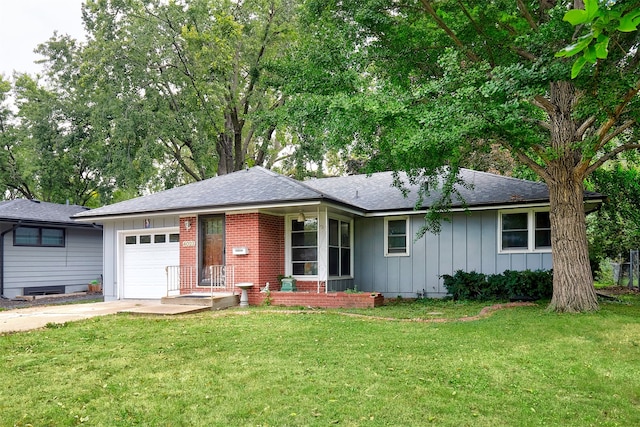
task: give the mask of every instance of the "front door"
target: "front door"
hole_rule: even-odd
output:
[[[201,252],[202,256],[201,261],[201,284],[205,286],[209,286],[212,279],[216,279],[218,268],[210,268],[213,266],[220,266],[224,265],[224,216],[213,216],[209,217],[203,217],[201,220],[202,239],[201,240],[203,246]]]

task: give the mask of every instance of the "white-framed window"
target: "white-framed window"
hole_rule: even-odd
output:
[[[352,228],[351,221],[347,221],[334,218],[328,218],[328,274],[332,277],[340,277],[351,276],[352,242]]]
[[[499,252],[551,252],[551,230],[550,225],[549,212],[545,210],[528,209],[526,210],[505,210],[499,212],[498,240]]]
[[[295,218],[290,220],[291,228],[291,262],[292,274],[295,276],[314,276],[318,274],[318,218],[307,218],[303,221],[299,221]]]
[[[385,236],[384,247],[384,255],[389,257],[392,256],[409,256],[409,245],[410,241],[409,236],[409,217],[388,217],[384,219],[384,232]]]

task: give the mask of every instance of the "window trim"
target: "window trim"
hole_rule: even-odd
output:
[[[58,227],[31,226],[30,226],[18,226],[13,232],[13,246],[20,247],[32,247],[55,248],[62,248],[66,247],[66,229]],[[16,242],[16,233],[19,228],[37,229],[38,231],[37,243],[33,244],[25,244]],[[57,230],[62,232],[62,244],[42,244],[42,239],[43,229],[50,230]]]
[[[396,217],[384,217],[384,257],[406,257],[410,256],[410,245],[411,241],[409,240],[410,232],[410,216],[400,216]],[[403,219],[405,222],[405,252],[389,252],[388,237],[389,239],[389,221],[402,221]]]
[[[318,215],[307,214],[305,211],[305,216],[306,220],[316,220],[317,224],[316,237],[316,274],[311,275],[298,275],[293,273],[294,267],[293,254],[292,252],[294,247],[292,237],[293,233],[292,222],[297,220],[297,215],[287,215],[285,218],[286,223],[285,230],[286,235],[285,240],[286,253],[285,254],[285,275],[290,276],[302,281],[312,281],[317,280],[320,274],[321,268],[320,261],[321,263],[321,238],[320,234],[322,224]]]
[[[327,267],[326,265],[328,279],[332,280],[345,279],[352,279],[354,270],[354,230],[353,219],[334,215],[328,215],[327,218],[327,239],[326,237]],[[340,240],[340,223],[345,223],[349,224],[349,242],[350,274],[346,275],[331,275],[329,272],[329,249],[337,246],[331,246],[329,243],[329,224],[331,220],[338,221],[338,238],[340,243],[339,247],[339,254],[338,258],[340,265],[340,270],[342,273],[341,256],[341,251],[343,248]]]
[[[551,246],[538,248],[535,247],[535,237],[536,228],[535,217],[536,213],[545,212],[549,213],[549,207],[545,208],[513,209],[498,210],[498,215],[497,239],[498,253],[501,254],[534,253],[551,253],[552,251]],[[503,231],[502,227],[503,219],[503,215],[508,214],[517,214],[520,213],[527,213],[527,248],[522,248],[506,249],[502,247],[502,237]]]

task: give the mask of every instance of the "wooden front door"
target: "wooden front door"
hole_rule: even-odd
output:
[[[204,217],[201,221],[202,238],[201,263],[201,283],[206,285],[210,284],[211,276],[211,266],[220,266],[224,265],[225,260],[224,223],[224,216],[215,216],[213,217]]]

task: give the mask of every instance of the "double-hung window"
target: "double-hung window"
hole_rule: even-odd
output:
[[[318,275],[318,222],[317,218],[308,218],[303,221],[299,221],[296,219],[292,219],[291,224],[291,252],[292,274],[297,276],[306,275]]]
[[[329,238],[328,244],[329,248],[328,257],[329,276],[351,276],[351,245],[350,222],[329,218]]]
[[[547,252],[551,250],[551,231],[549,215],[549,211],[529,210],[519,210],[515,211],[501,211],[499,214],[499,252]]]
[[[385,218],[384,225],[385,241],[384,248],[385,256],[409,256],[409,217],[391,217],[389,218]]]

